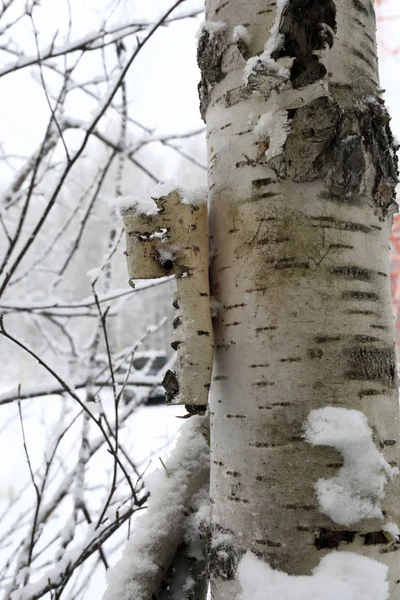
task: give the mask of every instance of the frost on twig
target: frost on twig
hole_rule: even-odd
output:
[[[195,508],[198,501],[196,496],[208,481],[209,464],[208,435],[208,426],[206,417],[195,416],[182,427],[180,438],[166,466],[155,473],[149,483],[151,494],[146,513],[137,520],[133,537],[126,544],[122,558],[108,573],[108,585],[103,600],[148,600],[157,596],[171,564],[176,557],[180,545],[184,543],[190,546],[192,540],[184,539],[185,527],[189,520],[187,514]]]
[[[311,444],[315,446],[331,446],[337,450],[343,455],[344,463],[335,477],[328,479],[319,479],[316,485],[317,496],[321,510],[337,524],[350,525],[369,518],[383,518],[380,502],[384,497],[384,488],[389,479],[398,474],[398,469],[390,466],[373,442],[372,431],[368,424],[367,418],[362,412],[338,407],[327,406],[321,409],[311,411],[306,423],[304,438]]]
[[[177,363],[177,373],[169,372],[164,382],[168,403],[205,406],[207,402],[210,383],[213,352],[213,332],[211,318],[209,280],[208,221],[207,214],[206,191],[190,193],[186,190],[164,185],[154,192],[154,200],[144,202],[136,198],[124,198],[119,201],[119,206],[126,229],[126,251],[128,271],[131,279],[141,279],[162,277],[175,274],[177,282],[177,292],[173,303],[178,312],[173,323],[175,338],[171,345],[178,352]]]

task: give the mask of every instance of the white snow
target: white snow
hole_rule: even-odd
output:
[[[196,34],[196,39],[199,39],[204,31],[210,34],[210,37],[216,33],[225,31],[227,28],[227,23],[220,21],[213,22],[215,21],[208,21],[206,22],[202,22]]]
[[[388,572],[387,566],[372,559],[349,552],[333,552],[323,557],[311,576],[292,576],[282,572],[274,570],[266,563],[257,558],[254,554],[247,552],[239,563],[238,572],[238,579],[242,590],[236,600],[387,600],[389,591],[387,576]]]
[[[191,480],[197,473],[208,469],[209,455],[208,444],[202,432],[206,422],[204,417],[194,416],[182,427],[176,447],[166,465],[146,478],[146,483],[151,493],[146,513],[135,522],[134,534],[126,545],[121,559],[108,573],[108,586],[102,600],[146,600],[148,596],[143,582],[149,580],[149,574],[159,574],[159,564],[157,564],[157,553],[182,523],[185,512],[185,505],[191,484]]]
[[[288,0],[277,0],[276,5],[276,16],[262,54],[250,58],[247,62],[244,72],[244,83],[247,84],[249,76],[256,70],[257,65],[262,65],[272,71],[277,75],[281,75],[283,77],[289,77],[289,70],[284,66],[279,64],[273,59],[271,58],[271,54],[281,46],[283,42],[283,35],[279,33],[279,28],[282,12]]]
[[[392,522],[388,522],[383,526],[383,530],[389,533],[394,539],[398,540],[400,536],[400,530],[397,524],[396,524]]]
[[[201,185],[191,186],[179,183],[174,178],[164,183],[161,183],[154,187],[150,192],[151,197],[155,200],[168,195],[173,192],[178,192],[182,199],[182,204],[189,204],[193,206],[198,206],[208,202],[208,190],[206,185]]]
[[[98,278],[101,272],[101,267],[96,267],[89,270],[88,270],[86,274],[89,279],[90,283],[93,284]]]
[[[372,431],[368,424],[367,418],[362,412],[338,407],[327,406],[321,409],[312,411],[305,424],[304,438],[311,444],[315,446],[323,445],[333,447],[343,455],[344,463],[336,476],[330,479],[319,479],[315,486],[320,509],[336,523],[343,525],[351,525],[363,519],[374,518],[383,518],[380,502],[384,497],[384,487],[388,480],[398,474],[398,469],[390,466],[373,442]]]
[[[255,127],[254,132],[256,136],[256,140],[261,142],[268,138],[269,138],[269,146],[265,152],[265,155],[268,160],[280,154],[286,141],[290,128],[287,111],[282,109],[263,114]]]
[[[249,45],[251,41],[251,37],[249,32],[246,27],[242,25],[238,25],[233,28],[233,31],[232,38],[234,42],[237,42],[241,40],[247,45]]]
[[[158,213],[158,209],[156,204],[153,200],[149,199],[145,199],[132,195],[128,195],[126,196],[120,196],[113,199],[113,203],[114,203],[119,213],[123,215],[127,210],[132,209],[136,212],[143,215],[153,215]]]

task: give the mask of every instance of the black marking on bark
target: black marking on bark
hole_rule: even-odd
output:
[[[253,180],[251,183],[254,188],[258,189],[262,187],[270,185],[276,182],[277,181],[271,178],[263,178],[261,179]]]
[[[369,301],[373,302],[377,302],[380,300],[380,296],[377,294],[372,292],[368,292],[356,290],[349,291],[343,292],[342,297],[343,300]]]
[[[284,237],[282,238],[278,238],[274,239],[266,238],[261,239],[256,242],[259,245],[267,245],[284,243],[288,241],[289,241],[290,238]]]
[[[366,16],[368,16],[368,12],[366,8],[364,7],[363,3],[359,0],[352,0],[353,7],[359,12]]]
[[[200,102],[200,112],[204,122],[209,102],[212,87],[224,79],[225,75],[222,71],[222,61],[224,52],[228,44],[227,33],[227,28],[223,28],[210,32],[203,28],[198,41],[197,54],[197,62],[201,72],[201,79],[198,85],[198,89]]]
[[[162,384],[164,388],[166,393],[165,395],[167,404],[173,401],[175,397],[179,394],[179,383],[177,377],[176,372],[171,370],[167,370],[163,379]]]
[[[315,510],[315,506],[311,505],[293,504],[286,504],[288,505],[283,505],[283,508],[288,509],[298,510],[311,511]]]
[[[210,335],[209,331],[203,330],[197,330],[197,335],[202,336],[208,336]]]
[[[234,477],[234,478],[242,476],[241,475],[241,473],[237,471],[235,471],[227,470],[226,473],[228,475]]]
[[[282,447],[286,445],[287,444],[278,443],[258,442],[249,442],[249,446],[251,447],[260,448],[271,448]]]
[[[247,418],[246,415],[236,414],[228,414],[227,413],[226,418],[240,419],[244,419]]]
[[[222,466],[225,464],[221,461],[214,460],[211,462],[217,466]]]
[[[227,1],[223,3],[218,7],[215,9],[215,13],[217,14],[225,7],[229,4],[229,0],[227,0]]]
[[[282,193],[278,193],[270,191],[269,192],[265,192],[256,196],[256,199],[260,200],[263,199],[271,198],[282,195]]]
[[[260,368],[267,367],[271,366],[267,363],[262,363],[258,364],[253,364],[249,365],[249,368]]]
[[[354,232],[371,233],[371,227],[365,225],[360,223],[355,223],[351,222],[341,221],[332,216],[320,216],[311,218],[321,224],[322,227]]]
[[[348,530],[333,530],[325,528],[321,528],[316,535],[314,539],[314,544],[317,550],[330,549],[338,548],[341,543],[352,543],[357,533],[356,531]]]
[[[274,386],[275,384],[274,382],[264,381],[258,381],[252,383],[252,386],[259,387],[267,387]]]
[[[364,545],[368,545],[388,544],[391,540],[391,536],[387,534],[389,533],[382,531],[369,532],[365,534],[361,534],[361,537],[364,537]]]
[[[225,325],[227,327],[240,325],[242,323],[240,322],[234,321],[236,322],[228,323]]]
[[[353,336],[354,341],[356,341],[362,343],[370,343],[382,341],[378,338],[373,336],[358,334]]]
[[[290,358],[286,358],[280,359],[280,362],[286,362],[290,363],[297,362],[301,362],[302,359],[297,357],[288,357]]]
[[[359,267],[355,266],[337,266],[330,271],[334,274],[350,280],[370,281],[373,275],[374,274],[372,270]]]
[[[396,358],[394,348],[357,347],[345,348],[343,352],[348,362],[349,368],[345,375],[347,379],[352,380],[381,381],[385,385],[393,386],[396,378]]]
[[[376,312],[368,310],[350,309],[352,310],[349,310],[343,311],[347,314],[357,314],[369,316],[379,316]]]
[[[175,309],[179,309],[180,308],[179,303],[177,299],[174,299],[172,303],[172,305]]]
[[[177,351],[182,342],[180,341],[174,341],[172,342],[171,342],[170,346],[176,351]]]
[[[340,336],[316,336],[313,340],[317,343],[328,343],[332,342],[339,341],[342,339]]]
[[[200,297],[207,297],[210,295],[206,292],[201,292],[199,293]]]
[[[323,355],[323,351],[319,348],[310,348],[308,349],[307,350],[307,356],[311,359],[318,359],[322,357]]]
[[[213,381],[223,381],[228,379],[228,377],[226,376],[221,375],[213,377]]]
[[[336,10],[334,2],[330,0],[289,0],[284,7],[279,26],[279,33],[283,34],[284,38],[283,46],[270,55],[275,59],[287,56],[295,58],[291,70],[291,79],[293,88],[298,88],[312,83],[323,77],[326,73],[326,69],[314,52],[323,49],[327,46],[332,47],[334,39],[333,35],[336,30]]]
[[[172,323],[174,330],[182,324],[182,320],[181,316],[178,316],[173,319],[173,323]]]
[[[239,304],[229,305],[225,307],[226,312],[227,310],[231,310],[237,308],[245,307],[246,305],[246,303],[237,303]]]
[[[213,577],[225,580],[231,580],[235,578],[238,565],[245,551],[239,543],[233,531],[215,524],[207,545],[208,547],[207,556],[208,554],[210,572]]]
[[[264,331],[269,331],[276,330],[277,328],[277,326],[269,326],[265,327],[257,327],[256,329],[256,333],[258,333]]]
[[[231,496],[226,497],[228,498],[228,500],[235,502],[239,502],[245,504],[249,503],[249,501],[250,500],[246,499],[231,495]]]
[[[386,439],[388,440],[383,440],[383,442],[382,442],[384,446],[393,446],[397,444],[396,440],[390,439]]]
[[[384,390],[378,391],[380,390],[372,389],[364,389],[366,390],[361,390],[358,395],[360,398],[361,399],[365,396],[375,396],[382,395],[387,392]]]
[[[341,244],[339,243],[337,244],[329,244],[329,249],[350,249],[350,250],[354,249],[354,246],[345,244]]]

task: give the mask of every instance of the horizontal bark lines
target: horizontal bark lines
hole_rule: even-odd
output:
[[[243,81],[243,63],[236,57],[221,62],[225,77],[210,87],[207,115],[213,256],[211,272],[212,292],[223,308],[215,322],[215,356],[211,389],[213,523],[216,530],[229,531],[240,548],[253,550],[272,566],[293,574],[309,574],[321,558],[320,552],[353,547],[367,556],[380,556],[381,544],[365,544],[368,535],[382,530],[382,522],[362,523],[347,529],[335,527],[316,507],[314,485],[319,478],[333,477],[342,464],[341,455],[330,447],[310,447],[303,441],[303,425],[310,411],[328,405],[361,410],[374,428],[375,441],[391,464],[397,461],[398,422],[387,259],[388,219],[397,174],[387,115],[381,103],[371,68],[360,65],[372,60],[374,30],[369,18],[369,0],[359,0],[362,10],[351,1],[323,2],[289,1],[276,31],[284,37],[275,57],[279,63],[267,62],[255,94]],[[251,2],[209,0],[206,14],[214,21],[224,20],[230,32],[236,25],[248,23],[251,55],[260,57],[276,14],[276,3],[255,0]],[[215,597],[219,600],[234,598],[237,590],[226,585],[227,578],[215,572]],[[386,518],[400,523],[398,504],[391,505],[398,489],[398,481],[389,490],[385,504]],[[255,130],[263,116],[271,114],[271,120],[260,138]],[[364,54],[362,59],[347,51],[345,42]],[[285,134],[280,138],[274,128],[279,116]],[[365,25],[354,30],[356,18]],[[333,3],[337,9],[336,17],[331,12]]]

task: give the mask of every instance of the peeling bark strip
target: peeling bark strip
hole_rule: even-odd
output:
[[[202,413],[208,401],[208,391],[211,380],[211,372],[213,352],[213,331],[211,319],[208,266],[209,259],[208,248],[208,223],[206,203],[194,205],[182,202],[179,192],[173,192],[155,199],[155,203],[145,214],[140,204],[124,210],[123,216],[126,232],[126,255],[130,279],[153,278],[176,274],[177,290],[173,303],[178,312],[173,323],[175,339],[170,345],[177,351],[177,373],[168,370],[163,382],[166,392],[167,403],[187,405],[189,407],[197,406]],[[189,414],[195,414],[197,410],[189,410]]]
[[[198,40],[197,56],[197,60],[201,73],[201,79],[198,85],[198,89],[200,102],[200,112],[203,120],[205,121],[205,117],[209,102],[210,93],[213,86],[224,78],[224,74],[222,71],[222,61],[224,52],[228,46],[227,31],[227,26],[223,23],[213,23],[208,26],[204,25]]]
[[[281,179],[288,178],[297,182],[304,182],[324,178],[326,189],[322,192],[322,196],[337,202],[356,201],[365,188],[367,172],[372,162],[375,170],[375,176],[373,192],[377,213],[382,220],[395,201],[395,188],[398,182],[398,160],[396,154],[397,148],[389,127],[390,118],[380,98],[376,96],[364,100],[357,107],[344,110],[335,102],[327,97],[318,98],[305,106],[291,110],[291,128],[281,155],[271,158],[269,164]]]

